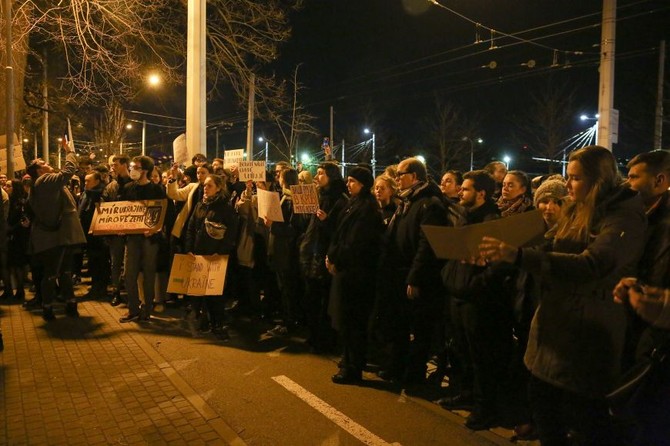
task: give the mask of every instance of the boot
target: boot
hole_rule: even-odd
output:
[[[65,308],[65,312],[67,316],[76,318],[79,317],[79,313],[77,307],[78,306],[76,301],[68,301],[66,304]]]
[[[55,315],[53,311],[53,307],[50,305],[48,306],[44,306],[43,309],[42,317],[46,322],[51,321],[55,319]]]

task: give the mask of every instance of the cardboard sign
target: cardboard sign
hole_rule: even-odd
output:
[[[483,223],[469,225],[461,227],[448,227],[425,225],[421,226],[436,256],[441,259],[450,259],[465,260],[479,257],[479,250],[478,246],[484,236],[493,237],[513,246],[522,246],[541,237],[545,232],[545,226],[541,211],[535,210]]]
[[[281,207],[279,194],[276,192],[259,189],[257,190],[258,216],[261,218],[266,218],[274,222],[284,222]]]
[[[126,234],[142,234],[148,231],[159,232],[162,228],[167,208],[167,199],[160,200],[122,201],[97,203],[90,228],[89,233],[95,235]]]
[[[264,161],[240,161],[238,165],[238,169],[239,181],[244,182],[251,180],[252,181],[265,181],[266,177],[266,165]]]
[[[233,150],[228,150],[224,151],[224,169],[230,169],[234,167],[238,167],[240,162],[244,160],[244,149],[237,149]]]
[[[191,162],[190,161],[186,144],[186,135],[182,132],[173,142],[173,158],[175,163],[186,165]]]
[[[229,257],[221,255],[208,256],[181,254],[176,254],[173,259],[173,262],[169,278],[167,292],[192,296],[219,296],[223,294],[225,280]]]
[[[294,185],[290,186],[292,194],[294,213],[303,214],[313,214],[318,211],[319,207],[316,185],[312,184],[306,184],[304,185]]]

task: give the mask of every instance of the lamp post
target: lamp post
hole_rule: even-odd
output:
[[[376,174],[376,146],[375,133],[370,130],[371,129],[365,128],[364,131],[365,134],[372,134],[371,140],[372,142],[372,160],[371,158],[372,172],[374,178]]]
[[[470,145],[470,171],[474,171],[474,144],[473,140],[469,137],[467,136],[463,136],[460,141],[468,141]],[[482,138],[477,138],[477,140],[476,140],[478,144],[482,144],[484,142]]]
[[[503,160],[506,164],[506,167],[508,171],[510,168],[511,163],[512,159],[510,156],[506,155],[504,155]]]
[[[268,155],[268,140],[263,137],[259,137],[258,140],[260,142],[265,142],[265,157],[266,169],[267,167],[269,158]]]

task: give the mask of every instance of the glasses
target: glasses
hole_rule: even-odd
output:
[[[397,171],[395,177],[398,178],[402,177],[404,175],[414,173],[412,172],[407,172],[409,171],[403,172],[398,171],[398,173]]]

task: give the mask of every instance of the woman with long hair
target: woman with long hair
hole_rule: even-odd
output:
[[[533,201],[530,194],[530,180],[524,172],[517,170],[507,172],[502,183],[501,197],[496,201],[501,213],[502,218],[534,209],[533,205]]]
[[[185,237],[185,252],[197,255],[230,255],[234,250],[237,237],[238,217],[234,208],[229,204],[227,190],[224,182],[220,176],[213,174],[208,174],[204,180],[202,199],[196,204],[188,224]],[[210,330],[221,339],[227,339],[228,335],[223,323],[225,309],[223,296],[193,297],[193,309],[197,316],[201,317],[202,328],[206,331]],[[202,310],[202,314],[198,315],[198,310]],[[203,300],[206,306],[202,309]],[[224,295],[227,293],[224,285]],[[226,280],[227,285],[230,280]]]
[[[571,153],[567,169],[568,177],[566,186],[571,202],[564,205],[553,242],[544,248],[518,248],[491,237],[484,237],[480,245],[480,254],[485,260],[510,262],[536,275],[540,281],[539,305],[533,318],[524,362],[530,372],[529,395],[532,413],[542,444],[548,445],[569,443],[608,445],[616,443],[604,396],[614,387],[618,380],[626,326],[625,311],[611,300],[611,291],[621,277],[633,270],[643,249],[646,223],[642,202],[638,195],[622,184],[615,159],[608,149],[597,146],[589,146]]]
[[[319,210],[310,217],[305,234],[299,246],[300,265],[305,282],[305,309],[308,327],[310,332],[308,342],[312,349],[317,352],[333,350],[335,343],[335,336],[329,324],[327,312],[331,277],[326,268],[325,261],[326,254],[336,227],[339,215],[345,207],[347,202],[346,187],[338,166],[332,163],[326,162],[318,166],[315,178],[319,196]]]

